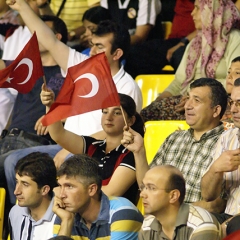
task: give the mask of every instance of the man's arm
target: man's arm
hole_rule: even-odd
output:
[[[19,12],[23,20],[27,26],[30,30],[32,32],[36,31],[37,36],[38,40],[50,53],[60,67],[65,71],[67,70],[67,66],[69,51],[69,47],[63,43],[58,40],[52,30],[37,16],[27,3],[23,0],[16,0],[14,4],[13,5],[11,0],[6,0],[7,4],[13,9]]]
[[[235,149],[237,150],[230,150],[223,152],[219,158],[215,161],[213,163],[209,169],[203,177],[201,181],[201,190],[202,196],[205,201],[211,201],[215,199],[220,195],[222,188],[223,176],[224,172],[230,172],[238,169],[238,167],[240,164],[240,149]]]
[[[141,25],[136,27],[136,32],[132,35],[131,36],[131,45],[132,45],[144,42],[147,38],[153,26],[149,24],[145,24],[147,25]]]

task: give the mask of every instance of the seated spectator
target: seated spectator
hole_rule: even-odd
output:
[[[100,6],[96,6],[91,8],[84,13],[82,19],[83,25],[85,29],[84,35],[83,33],[80,38],[81,46],[85,46],[87,48],[81,52],[84,54],[88,55],[90,55],[91,46],[90,45],[92,37],[92,36],[96,30],[98,25],[100,21],[109,20],[111,20],[111,16],[108,10]]]
[[[229,103],[231,107],[232,119],[234,123],[235,127],[224,132],[219,139],[217,143],[215,151],[214,151],[212,164],[209,166],[208,170],[203,177],[201,182],[201,186],[202,196],[205,201],[211,201],[215,199],[219,196],[227,200],[227,205],[224,213],[220,214],[215,214],[217,217],[220,223],[223,223],[227,225],[226,230],[227,235],[228,235],[237,230],[240,230],[239,223],[239,216],[232,218],[234,215],[239,214],[239,186],[240,176],[239,172],[240,158],[239,131],[240,125],[239,121],[240,115],[239,103],[240,99],[240,78],[234,81],[234,85],[232,89],[231,96]]]
[[[200,186],[201,178],[208,167],[211,163],[211,157],[212,151],[217,141],[224,129],[220,120],[225,111],[227,104],[227,94],[221,83],[216,80],[208,78],[202,78],[191,83],[185,108],[186,121],[190,128],[189,130],[183,131],[176,131],[168,136],[159,149],[149,167],[147,163],[143,138],[137,133],[130,128],[129,131],[124,130],[124,139],[120,142],[128,149],[133,152],[135,160],[137,181],[139,185],[140,185],[145,174],[149,168],[160,165],[172,165],[176,167],[182,172],[186,182],[186,189],[185,202],[202,207],[212,212],[213,211],[221,212],[225,207],[225,202],[219,198],[215,202],[207,203],[201,200],[201,191]]]
[[[33,146],[48,145],[54,143],[50,136],[46,127],[42,126],[41,119],[45,114],[45,109],[42,105],[39,97],[41,90],[41,86],[43,83],[43,78],[40,78],[35,84],[33,88],[29,93],[25,94],[18,93],[14,106],[9,128],[5,136],[0,139],[0,186],[5,187],[4,184],[4,162],[6,157],[15,150]],[[47,85],[57,95],[64,81],[60,68],[47,50],[40,44],[40,52]],[[61,39],[61,41],[66,42],[67,40],[67,31],[65,23],[60,19],[54,16],[42,16],[43,21],[50,27],[52,31],[56,33],[55,37]]]
[[[82,239],[109,239],[113,240],[126,239],[137,240],[137,233],[141,226],[143,220],[142,216],[134,205],[126,199],[121,197],[107,197],[101,190],[101,185],[102,181],[98,163],[90,157],[85,155],[75,155],[63,163],[57,173],[59,188],[56,192],[54,203],[53,210],[58,216],[55,221],[54,233],[57,235],[71,236],[75,239],[79,238]]]
[[[14,22],[10,21],[7,22],[1,18],[0,23],[0,40],[3,39],[0,45],[3,52],[1,57],[3,60],[7,60],[11,61],[15,59],[21,51],[31,37],[31,34],[27,27],[25,27],[23,22],[19,14],[16,16],[19,23],[17,26],[15,20]],[[0,133],[2,133],[3,129],[7,127],[8,121],[13,109],[15,101],[17,94],[17,90],[10,88],[0,88],[0,106],[1,110],[0,121]],[[38,14],[39,14],[38,10],[36,6],[36,0],[27,0],[30,7]],[[11,15],[16,15],[16,11],[11,10]],[[5,67],[5,65],[1,60],[1,69]],[[4,6],[6,3],[4,0]]]
[[[18,202],[11,210],[9,216],[9,220],[10,238],[13,240],[28,239],[30,240],[35,239],[39,239],[40,235],[42,240],[46,240],[53,236],[53,228],[56,215],[52,212],[53,204],[53,188],[57,186],[56,177],[56,169],[54,165],[53,159],[44,153],[35,152],[28,155],[20,160],[17,164],[15,169],[16,173],[16,187],[14,193],[16,195]]]
[[[234,83],[235,80],[240,77],[240,56],[238,56],[231,61],[231,64],[228,70],[226,80],[226,90],[229,96],[231,94]],[[226,128],[227,129],[234,126],[233,123],[231,115],[229,103],[227,107],[227,108],[221,120],[222,120]]]
[[[120,108],[120,106],[110,107],[102,110],[102,118],[101,122],[106,138],[101,141],[91,137],[77,135],[64,129],[60,121],[48,126],[51,136],[57,143],[70,152],[74,154],[80,154],[84,153],[97,159],[100,168],[103,181],[102,184],[102,191],[109,196],[122,196],[127,198],[137,205],[138,187],[136,182],[135,163],[133,154],[120,144],[123,136],[123,132],[122,130],[125,124],[123,115],[124,114],[128,125],[135,129],[143,138],[144,132],[144,126],[141,117],[136,111],[136,105],[132,98],[124,94],[119,94],[120,99],[120,103],[123,109],[123,114]],[[53,102],[53,94],[50,90],[46,91],[42,90],[41,97],[43,104],[47,106],[45,111],[47,112]],[[119,180],[123,175],[124,178],[119,185]]]
[[[171,33],[166,40],[155,39],[151,39],[143,43],[132,48],[131,49],[126,62],[126,69],[134,79],[137,75],[144,74],[158,74],[163,73],[162,68],[166,65],[171,64],[174,69],[177,70],[185,50],[188,44],[196,34],[194,23],[192,18],[191,13],[194,7],[192,0],[175,0],[176,4],[174,10],[175,14],[173,20],[167,20],[172,22]],[[163,0],[162,2],[163,6],[161,14],[164,17],[166,17],[164,11],[166,4],[169,8],[169,0],[165,5]]]
[[[38,5],[38,8],[41,15],[56,15],[56,16],[61,18],[65,23],[69,32],[69,40],[68,44],[72,45],[71,46],[79,43],[79,39],[81,35],[85,32],[85,28],[82,24],[82,17],[85,12],[86,11],[92,7],[99,5],[99,0],[74,0],[70,1],[54,0],[48,1],[50,0],[39,0],[41,1],[37,1]]]
[[[196,29],[198,30],[198,34],[187,47],[180,65],[175,75],[175,78],[172,82],[158,98],[148,106],[141,111],[144,121],[153,120],[178,120],[185,119],[184,112],[184,105],[186,101],[186,96],[190,83],[201,77],[205,77],[214,78],[221,82],[225,86],[226,73],[232,59],[240,55],[240,31],[233,28],[240,19],[239,13],[232,1],[225,0],[215,1],[211,1],[195,0],[195,7],[192,13]],[[212,19],[212,21],[208,21],[207,19]]]
[[[112,76],[118,92],[127,94],[133,98],[137,107],[137,111],[140,111],[142,107],[142,97],[140,89],[134,80],[124,70],[120,63],[121,59],[125,56],[130,45],[130,37],[128,31],[121,27],[121,26],[110,21],[102,21],[98,26],[97,30],[92,37],[92,46],[90,55],[94,55],[101,52],[105,52],[110,66]],[[45,47],[55,56],[55,59],[66,73],[67,68],[77,64],[85,60],[88,56],[79,53],[58,41],[54,35],[30,9],[23,0],[18,0],[12,7],[19,11],[25,19],[26,24],[30,24],[33,31],[37,28],[37,33],[39,33],[38,40],[41,40],[41,44]],[[79,135],[89,135],[102,130],[101,123],[101,110],[95,111],[68,118],[65,124],[65,129]],[[7,169],[9,179],[6,181],[11,182],[12,189],[14,186],[14,182],[12,182],[13,174],[11,174],[18,159],[33,151],[39,151],[48,152],[50,156],[54,157],[57,168],[62,163],[69,153],[69,152],[63,149],[58,145],[53,146],[29,148],[14,153],[6,159],[5,170]],[[21,12],[22,6],[24,10]],[[29,18],[26,16],[32,16]]]
[[[111,12],[112,19],[120,24],[123,24],[128,29],[131,36],[131,46],[145,41],[148,37],[156,22],[157,17],[161,10],[161,0],[147,0],[143,1],[139,0],[123,1],[101,0],[100,3],[102,7],[109,9],[110,14]]]
[[[140,187],[141,192],[140,195],[143,202],[145,214],[152,214],[145,218],[140,232],[139,233],[138,240],[161,239],[181,239],[188,240],[192,239],[211,240],[221,240],[222,236],[221,227],[216,218],[204,209],[189,204],[183,203],[185,192],[185,181],[181,172],[176,168],[170,165],[163,166],[157,166],[147,171],[143,179],[143,183]]]

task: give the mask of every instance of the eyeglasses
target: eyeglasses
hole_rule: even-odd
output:
[[[139,190],[141,193],[144,189],[148,191],[154,191],[161,190],[170,191],[173,189],[163,189],[157,188],[155,185],[149,184],[146,185],[142,184],[139,186]]]
[[[234,103],[235,105],[235,107],[240,108],[240,100],[234,101],[230,99],[228,101],[228,105],[231,107]]]

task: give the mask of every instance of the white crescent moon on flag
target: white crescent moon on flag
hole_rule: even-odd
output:
[[[29,69],[27,78],[22,82],[21,83],[17,83],[21,85],[26,83],[27,82],[28,82],[31,77],[33,69],[33,65],[32,61],[28,58],[23,58],[19,63],[14,70],[16,70],[20,65],[25,64],[28,66],[28,70]]]
[[[83,95],[83,96],[78,95],[79,97],[88,98],[92,97],[97,94],[97,93],[99,89],[99,83],[97,77],[93,74],[89,73],[85,73],[87,74],[84,74],[80,76],[74,80],[74,83],[81,79],[85,78],[89,79],[92,85],[92,89],[87,95]]]

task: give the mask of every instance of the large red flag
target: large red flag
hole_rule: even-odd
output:
[[[62,87],[56,99],[55,103],[51,106],[50,110],[42,120],[42,124],[45,126],[49,125],[55,122],[68,117],[95,110],[109,107],[114,106],[119,106],[120,102],[116,87],[113,81],[110,70],[109,65],[106,58],[105,53],[100,53],[84,61],[79,64],[69,68],[66,78]]]
[[[32,37],[25,46],[14,61],[10,65],[4,69],[0,71],[0,88],[12,88],[16,89],[19,93],[28,93],[33,87],[35,83],[40,77],[44,75],[39,49],[36,33],[34,33]]]

